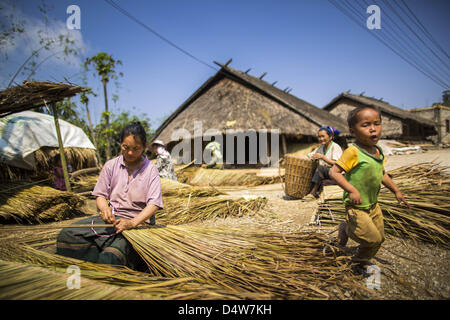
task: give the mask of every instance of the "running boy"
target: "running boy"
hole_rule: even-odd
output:
[[[382,184],[394,193],[399,203],[403,203],[409,207],[400,190],[385,172],[384,167],[385,158],[381,148],[376,145],[380,138],[382,129],[380,111],[374,107],[364,106],[353,109],[349,114],[347,120],[350,132],[355,138],[355,143],[344,151],[341,157],[330,170],[330,175],[344,191],[343,200],[345,204],[347,216],[346,223],[341,224],[338,237],[339,245],[345,247],[349,237],[360,244],[356,255],[353,259],[363,271],[368,267],[370,259],[374,257],[384,240],[384,226],[382,212],[378,203],[378,194]],[[345,177],[340,173],[345,170]]]

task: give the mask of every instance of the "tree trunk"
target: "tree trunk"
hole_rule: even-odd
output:
[[[102,79],[104,91],[105,107],[105,115],[106,143],[107,144],[106,149],[106,160],[110,160],[111,158],[111,141],[110,134],[109,113],[107,95],[107,89],[106,84],[107,86],[107,81]]]
[[[98,165],[101,166],[102,166],[102,162],[98,148],[96,141],[92,123],[90,114],[88,106],[88,100],[85,105],[86,109],[87,116],[89,128],[92,140],[93,143],[96,149],[96,153],[98,161]]]
[[[71,192],[71,186],[69,180],[68,170],[67,163],[65,155],[63,143],[60,130],[58,115],[57,110],[56,103],[52,103],[51,106],[53,113],[54,120],[57,136],[60,154],[61,163],[62,167],[63,173],[66,189],[66,191]]]

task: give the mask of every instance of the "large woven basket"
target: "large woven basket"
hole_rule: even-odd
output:
[[[310,192],[311,186],[311,180],[314,173],[317,167],[317,161],[305,160],[295,156],[291,155],[285,155],[285,185],[284,190],[287,195],[296,198],[302,198]]]

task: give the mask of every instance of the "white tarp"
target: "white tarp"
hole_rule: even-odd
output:
[[[0,161],[9,165],[26,169],[34,169],[35,165],[35,160],[33,152],[45,146],[50,147],[58,147],[58,141],[53,117],[45,114],[29,111],[16,113],[0,119]],[[59,121],[61,134],[64,147],[74,147],[96,149],[82,129],[65,121],[60,119]]]

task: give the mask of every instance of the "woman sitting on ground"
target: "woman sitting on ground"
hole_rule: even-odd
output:
[[[337,137],[340,133],[337,129],[327,126],[328,127],[322,126],[318,132],[318,139],[320,146],[306,156],[308,160],[318,160],[319,162],[316,170],[313,176],[312,181],[314,185],[310,193],[303,198],[306,200],[310,200],[315,199],[322,184],[323,180],[331,179],[329,175],[329,170],[342,155],[342,149],[337,143],[333,142],[333,138]]]
[[[122,231],[134,228],[141,224],[155,224],[155,212],[163,207],[160,180],[157,168],[144,154],[146,147],[146,131],[139,122],[134,122],[124,128],[120,135],[122,155],[108,161],[104,165],[92,194],[97,197],[96,202],[100,215],[83,219],[73,224],[92,225],[94,227],[64,228],[58,236],[57,241],[57,254],[91,262],[105,264],[124,265],[134,269],[139,267],[140,258],[129,243],[121,233]],[[101,227],[97,225],[110,224],[109,226]]]

